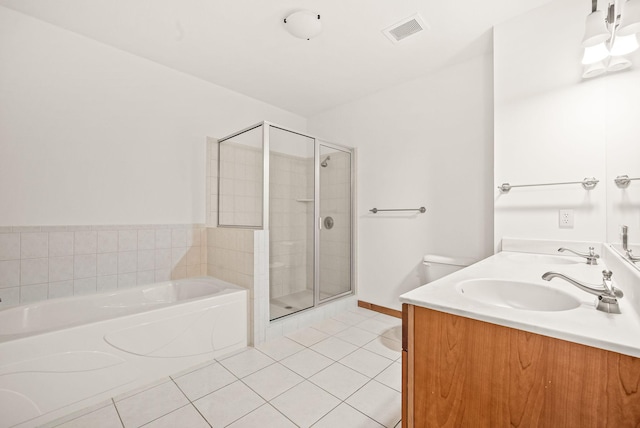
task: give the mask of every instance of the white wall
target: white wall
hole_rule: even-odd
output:
[[[640,175],[640,146],[636,141],[640,131],[638,91],[640,87],[640,71],[633,70],[582,81],[581,43],[586,15],[590,12],[590,5],[581,0],[568,0],[561,2],[553,2],[497,26],[494,31],[495,112],[495,186],[505,182],[520,184],[574,181],[593,176],[601,181],[594,190],[587,191],[578,185],[512,189],[508,194],[502,194],[495,188],[495,243],[497,248],[502,237],[595,241],[617,240],[617,227],[623,221],[633,225],[640,237],[640,214],[637,209],[640,197],[633,185],[624,193],[613,185],[612,179],[619,174]],[[559,228],[559,209],[573,209],[575,216],[574,229]],[[636,53],[634,60],[637,67],[640,59]]]
[[[205,198],[206,136],[221,137],[264,119],[305,131],[307,121],[301,117],[40,21],[0,6],[0,215],[0,225],[205,223]]]
[[[356,214],[359,219],[358,244],[358,299],[384,306],[399,309],[398,295],[426,283],[426,271],[421,262],[424,253],[480,258],[490,255],[492,244],[492,173],[493,113],[492,56],[483,56],[439,71],[318,115],[309,119],[309,133],[326,136],[330,140],[357,148],[358,210]],[[370,214],[370,208],[416,208],[423,205],[427,208],[426,214]]]

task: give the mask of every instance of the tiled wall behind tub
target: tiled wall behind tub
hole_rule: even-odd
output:
[[[10,306],[52,298],[101,292],[138,285],[197,276],[206,275],[206,229],[200,224],[182,225],[68,226],[0,227],[0,307]]]

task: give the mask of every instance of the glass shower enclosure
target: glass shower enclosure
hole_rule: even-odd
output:
[[[218,227],[231,227],[268,229],[269,251],[269,319],[273,320],[317,306],[340,297],[352,294],[354,281],[353,208],[354,192],[353,149],[321,141],[313,137],[266,122],[262,122],[219,140]]]

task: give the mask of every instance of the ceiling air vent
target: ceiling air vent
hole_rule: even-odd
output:
[[[397,43],[403,40],[428,28],[425,22],[418,13],[402,20],[387,28],[382,31],[393,43]]]

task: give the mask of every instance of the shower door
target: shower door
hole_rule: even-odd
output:
[[[318,244],[316,250],[317,254],[316,285],[316,302],[322,302],[350,293],[352,289],[352,231],[352,153],[344,148],[326,143],[318,143],[316,169],[318,173],[317,185],[318,202],[316,206],[318,223],[316,240]]]
[[[307,136],[271,125],[269,129],[269,270],[270,321],[315,306],[314,283],[314,206],[315,170],[314,166],[315,150],[315,140]]]
[[[268,177],[268,196],[269,254],[269,317],[271,321],[308,309],[335,298],[352,293],[352,152],[348,149],[320,141],[308,136],[269,124],[266,132],[267,140],[264,145],[268,153],[268,161],[265,167]]]

